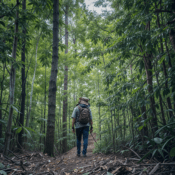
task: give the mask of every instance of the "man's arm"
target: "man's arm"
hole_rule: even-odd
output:
[[[72,128],[74,128],[74,125],[76,120],[77,119],[73,118],[72,123]]]
[[[91,128],[90,129],[90,133],[92,133],[93,129],[93,125],[92,127],[93,123],[92,118],[90,121]]]
[[[91,119],[90,122],[91,128],[93,124],[93,121]]]
[[[74,125],[76,120],[77,119],[73,118],[72,123],[72,132],[75,133]]]

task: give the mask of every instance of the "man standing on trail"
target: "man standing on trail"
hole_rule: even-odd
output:
[[[75,133],[74,124],[76,129],[77,145],[77,154],[78,158],[80,156],[81,148],[81,138],[83,134],[83,142],[84,140],[83,147],[83,152],[82,150],[83,157],[86,157],[87,148],[88,144],[89,126],[91,125],[90,132],[94,131],[93,130],[92,123],[93,125],[92,118],[92,114],[90,108],[89,109],[90,105],[88,102],[90,100],[86,97],[82,97],[80,98],[78,103],[74,109],[73,113],[72,114],[72,119],[73,117],[72,124],[72,132]]]

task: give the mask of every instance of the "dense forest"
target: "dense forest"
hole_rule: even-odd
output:
[[[100,13],[88,9],[85,0],[0,0],[0,128],[0,151],[5,156],[9,155],[10,151],[17,152],[24,150],[45,152],[50,156],[67,152],[76,145],[76,138],[71,129],[71,115],[80,97],[88,97],[90,102],[97,142],[94,153],[126,153],[131,150],[137,154],[141,162],[145,157],[154,158],[160,161],[173,160],[175,155],[175,53],[175,0],[98,0],[94,3],[95,7],[103,8],[107,7],[111,10],[104,10]]]

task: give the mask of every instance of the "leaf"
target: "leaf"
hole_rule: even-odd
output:
[[[169,141],[175,137],[172,137],[166,141],[162,147],[163,150],[164,148]]]
[[[84,175],[89,175],[91,173],[88,172],[86,173],[82,174]]]
[[[1,23],[5,28],[5,23],[2,21],[0,21],[0,25]]]
[[[114,175],[112,174],[108,172],[107,171],[107,175]]]
[[[24,127],[29,131],[31,131],[36,133],[37,132],[33,129],[29,127]]]
[[[0,161],[0,169],[3,169],[5,167]]]
[[[170,156],[173,157],[175,156],[175,147],[173,147],[170,151]]]
[[[139,129],[140,132],[142,130],[144,126],[141,126],[137,129]]]
[[[157,130],[155,134],[156,135],[162,130],[168,126],[175,124],[175,122],[173,122],[171,123],[166,125]]]
[[[16,131],[15,133],[18,134],[22,131],[22,127],[19,127]]]
[[[31,135],[29,131],[26,127],[23,127],[25,131],[26,131],[29,136],[30,138],[31,136]]]
[[[171,109],[167,109],[169,110],[166,110],[166,112],[172,111],[173,112],[175,110]]]
[[[164,158],[164,157],[163,153],[161,149],[158,149],[158,151],[163,158]]]
[[[155,149],[152,154],[152,157],[154,157],[154,156],[157,151],[157,149]]]
[[[154,142],[158,144],[162,143],[162,139],[157,137],[155,139],[154,137]]]
[[[151,150],[141,158],[138,162],[139,163],[150,154],[153,150]]]
[[[11,106],[16,112],[20,113],[20,111],[18,111],[18,110],[15,106],[11,105]]]
[[[2,108],[0,108],[0,110],[5,111],[7,114],[8,112],[8,111]]]
[[[8,175],[7,174],[5,171],[1,170],[0,169],[0,174],[4,175]]]
[[[0,123],[5,124],[7,123],[5,120],[1,119],[0,118]]]

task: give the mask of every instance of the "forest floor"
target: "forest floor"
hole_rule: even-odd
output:
[[[157,161],[153,160],[145,160],[140,164],[137,163],[139,160],[135,154],[131,157],[129,153],[125,158],[123,155],[111,154],[106,155],[104,154],[93,154],[94,144],[94,140],[90,134],[89,136],[87,153],[87,157],[81,157],[83,156],[78,157],[76,156],[77,150],[76,146],[69,151],[59,156],[54,157],[50,157],[40,152],[25,152],[22,154],[13,154],[13,157],[9,158],[5,157],[0,153],[0,162],[3,164],[0,164],[0,174],[3,174],[2,170],[6,172],[9,175],[43,175],[76,175],[80,174],[87,175],[109,175],[114,174],[121,175],[136,174],[141,175],[154,174],[175,175],[175,162],[161,163]],[[92,135],[95,137],[95,134]]]

